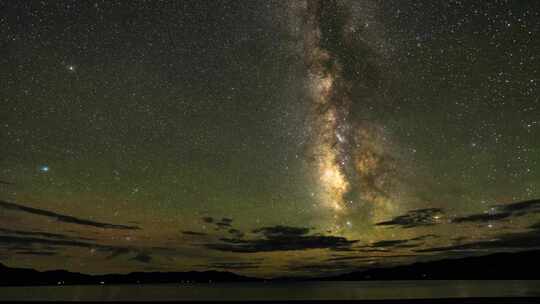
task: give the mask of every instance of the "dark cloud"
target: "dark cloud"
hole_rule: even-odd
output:
[[[408,248],[413,248],[420,247],[421,244],[404,244],[400,245],[397,245],[393,247],[396,248],[403,248],[401,249]]]
[[[368,253],[379,252],[391,252],[387,249],[375,248],[369,248],[367,249],[356,249],[353,251],[358,252]]]
[[[415,239],[390,240],[383,240],[372,243],[368,246],[361,246],[356,248],[370,248],[376,250],[380,250],[382,247],[382,250],[386,250],[388,248],[411,248],[418,247],[422,245],[422,243],[418,243],[416,242],[420,239],[415,238]],[[363,249],[362,252],[366,252],[366,249]]]
[[[18,249],[24,251],[35,251],[33,246],[39,246],[43,249],[47,248],[49,250],[56,250],[60,247],[73,247],[93,249],[104,252],[112,253],[105,259],[111,259],[119,256],[139,251],[131,248],[104,245],[88,242],[80,241],[76,239],[51,239],[35,237],[13,236],[0,235],[0,246],[5,247],[7,246],[9,250]]]
[[[221,238],[222,243],[205,244],[207,248],[220,251],[248,253],[278,251],[298,250],[319,249],[334,249],[346,248],[357,242],[356,240],[348,240],[342,237],[319,235],[306,235],[310,228],[304,228],[280,226],[266,227],[254,230],[255,233],[260,233],[264,236],[261,238],[248,240],[236,238]]]
[[[210,217],[202,217],[202,220],[207,223],[212,223],[214,222],[214,218]]]
[[[366,260],[368,261],[381,259],[398,258],[413,258],[418,257],[418,255],[410,254],[399,254],[395,255],[383,255],[385,256],[377,255],[379,256],[371,255],[349,256],[338,256],[326,259],[326,261],[336,261],[357,260]]]
[[[265,227],[259,228],[252,231],[254,233],[261,233],[267,237],[291,236],[299,236],[308,234],[310,230],[310,228],[298,227],[293,227],[278,225],[279,226]]]
[[[223,223],[227,223],[231,224],[233,220],[234,219],[229,218],[225,218],[225,217],[221,219],[222,224]]]
[[[238,270],[255,269],[259,268],[260,264],[259,262],[218,262],[208,265],[204,265],[205,267],[221,269],[232,270]]]
[[[288,271],[309,273],[309,275],[326,275],[324,276],[339,274],[348,272],[359,269],[358,265],[355,265],[346,261],[336,261],[334,262],[308,263],[309,264],[301,263],[292,263],[286,266]]]
[[[229,218],[222,218],[219,222],[215,223],[216,227],[216,229],[220,230],[223,229],[227,229],[232,227],[232,222],[233,220]]]
[[[119,257],[120,256],[129,254],[133,251],[131,249],[127,248],[115,248],[109,251],[111,251],[111,254],[106,257],[107,260]]]
[[[105,258],[110,259],[120,256],[130,254],[135,254],[140,255],[141,251],[136,248],[105,245],[88,242],[80,241],[76,239],[51,239],[35,237],[0,235],[0,246],[9,249],[7,250],[35,251],[33,246],[40,246],[41,250],[56,251],[60,247],[73,247],[93,249],[103,252],[107,252],[111,254]]]
[[[335,248],[331,249],[334,251],[343,252],[348,252],[357,251],[351,247],[340,247],[339,248]]]
[[[28,245],[15,244],[11,244],[4,242],[0,242],[0,248],[1,248],[5,251],[15,251],[19,250],[23,251],[32,250],[34,246]],[[47,248],[43,248],[47,246],[40,246],[40,249],[44,250],[55,249],[55,247]]]
[[[405,244],[409,242],[409,240],[383,240],[371,244],[371,247],[377,248],[384,247],[397,247],[401,245]]]
[[[218,230],[223,229],[227,229],[231,227],[231,224],[229,223],[219,222],[217,223],[216,224],[216,229]]]
[[[528,228],[533,229],[540,230],[540,222],[537,223],[532,225]]]
[[[131,226],[114,224],[97,222],[89,220],[81,219],[76,217],[65,215],[60,214],[46,210],[29,207],[13,203],[2,201],[0,201],[0,207],[7,210],[18,211],[40,216],[52,218],[60,222],[76,224],[80,225],[91,226],[100,228],[121,229],[126,229],[130,230],[139,229],[141,228],[137,226]]]
[[[469,222],[473,223],[478,222],[482,223],[485,222],[501,220],[506,219],[510,217],[517,217],[526,215],[532,213],[540,213],[540,200],[531,200],[525,201],[512,203],[508,204],[501,204],[492,206],[493,211],[478,214],[474,214],[462,217],[458,217],[452,220],[455,223],[465,223]]]
[[[239,238],[242,238],[244,235],[244,233],[237,229],[234,229],[232,228],[228,230],[229,233]]]
[[[331,262],[340,261],[359,260],[371,260],[381,258],[379,255],[379,257],[373,256],[341,256],[337,257],[332,257],[325,260],[326,261]]]
[[[57,252],[45,251],[35,251],[30,250],[26,251],[21,251],[15,252],[15,254],[22,255],[28,255],[45,256],[53,256],[57,254]]]
[[[181,231],[181,233],[185,235],[198,236],[205,236],[208,234],[206,233],[190,231]]]
[[[502,208],[503,211],[508,212],[516,213],[520,215],[521,215],[528,212],[540,212],[540,200],[528,200],[530,201],[525,201],[513,203],[502,205],[497,205],[496,207]]]
[[[44,232],[26,231],[20,230],[16,230],[4,228],[0,228],[0,232],[3,233],[8,234],[12,234],[28,236],[36,236],[49,238],[64,239],[73,239],[74,237],[62,234]],[[92,240],[94,239],[78,237],[75,239],[84,240]]]
[[[441,215],[444,213],[442,209],[438,208],[429,208],[425,209],[418,209],[410,211],[403,215],[396,217],[391,220],[377,223],[376,226],[398,226],[404,228],[411,228],[425,226],[431,226],[436,224],[437,222],[436,216]]]
[[[411,239],[409,240],[413,241],[420,241],[432,238],[439,238],[439,236],[434,234],[428,234],[426,235],[419,236]]]
[[[12,236],[0,235],[0,244],[17,245],[24,246],[41,245],[62,246],[75,247],[92,248],[96,247],[111,248],[107,246],[103,246],[91,243],[75,240],[55,239],[51,239],[32,237]]]
[[[215,230],[227,230],[231,228],[232,228],[232,223],[233,219],[224,217],[217,221],[215,218],[207,216],[208,217],[202,217],[203,222],[211,224],[214,224],[215,228]]]
[[[146,263],[146,264],[151,262],[152,258],[150,255],[143,253],[139,253],[134,257],[129,260],[140,262],[142,263]]]
[[[457,242],[462,242],[470,238],[462,236],[461,236],[457,237],[455,237],[451,239],[452,241]]]
[[[505,219],[512,216],[512,213],[483,213],[481,214],[475,214],[463,217],[454,218],[452,221],[454,223],[475,222],[486,222]]]
[[[110,259],[117,258],[122,256],[136,255],[128,259],[131,261],[134,261],[142,263],[149,264],[152,260],[152,256],[145,250],[141,250],[137,248],[131,247],[121,247],[113,248],[109,247],[104,249],[110,251],[111,251],[111,255],[107,256],[106,259]],[[162,249],[156,248],[157,251]]]
[[[474,241],[466,243],[448,246],[431,248],[416,250],[416,252],[433,252],[456,251],[473,251],[496,250],[526,250],[540,248],[540,225],[532,225],[533,229],[528,231],[513,233],[506,233],[498,235],[494,239]]]
[[[6,181],[4,181],[0,180],[0,184],[8,185],[12,185],[14,184]]]

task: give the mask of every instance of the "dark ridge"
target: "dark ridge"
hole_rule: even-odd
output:
[[[262,280],[239,275],[229,272],[211,271],[197,272],[199,271],[179,272],[135,272],[127,274],[90,275],[60,270],[45,271],[41,272],[33,269],[17,268],[8,267],[0,264],[0,286],[27,286],[50,285],[92,285],[115,284],[154,284],[177,283],[200,283],[223,282],[247,282],[262,281]]]
[[[387,268],[379,268],[339,275],[331,277],[319,278],[316,280],[333,281],[389,280],[475,280],[536,280],[540,279],[540,265],[537,258],[540,257],[540,250],[533,251],[498,253],[482,256],[458,258],[454,259],[446,259],[428,262],[420,262],[412,264]]]

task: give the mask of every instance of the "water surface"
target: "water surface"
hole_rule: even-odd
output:
[[[197,300],[206,301],[251,300],[255,301],[268,300],[282,301],[287,300],[372,300],[413,299],[457,298],[478,297],[540,297],[540,281],[444,281],[381,281],[359,282],[313,282],[271,283],[231,283],[195,284],[124,285],[76,286],[5,287],[0,288],[0,300],[89,300],[93,301],[112,300]]]

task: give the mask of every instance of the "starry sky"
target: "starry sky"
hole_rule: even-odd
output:
[[[383,0],[329,1],[12,1],[0,2],[0,137],[3,149],[0,158],[0,264],[44,270],[59,269],[89,273],[157,271],[219,270],[260,277],[322,275],[422,261],[540,247],[540,16],[539,1]]]

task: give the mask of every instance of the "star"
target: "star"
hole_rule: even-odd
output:
[[[534,39],[540,20],[531,1],[412,1],[342,0],[266,1],[264,5],[219,1],[185,1],[180,5],[156,1],[102,1],[89,5],[76,0],[53,6],[44,2],[8,1],[9,17],[24,24],[3,29],[12,50],[3,56],[1,113],[6,113],[0,125],[3,148],[0,169],[0,217],[6,207],[17,213],[17,220],[0,220],[0,235],[11,242],[34,242],[37,247],[9,252],[9,266],[48,270],[61,268],[82,273],[127,272],[161,268],[173,271],[208,270],[220,265],[253,277],[302,276],[316,271],[354,271],[375,262],[377,267],[454,256],[455,238],[464,237],[457,249],[478,248],[493,254],[508,236],[519,238],[508,245],[528,247],[522,236],[535,238],[540,221],[537,201],[540,197],[539,87],[540,39]],[[370,242],[382,244],[383,248],[361,248]],[[0,257],[10,248],[0,247]],[[338,252],[344,259],[333,259]],[[242,262],[254,258],[255,264]]]

